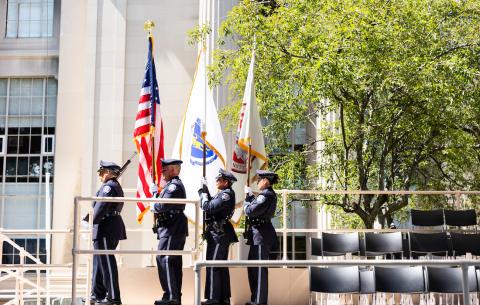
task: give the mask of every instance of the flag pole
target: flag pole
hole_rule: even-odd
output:
[[[206,115],[207,91],[207,79],[205,74],[204,92],[204,108],[203,106],[204,111],[202,125],[202,130],[201,134],[203,139],[203,152],[202,156],[203,162],[202,166],[203,174],[203,178],[205,181],[206,177],[206,136],[207,132],[206,131],[206,119],[207,113]],[[202,216],[202,238],[204,238],[206,230],[206,223],[205,225],[206,217],[206,213],[207,212],[203,211]],[[202,43],[202,47],[201,52],[204,52],[204,58],[205,72],[206,74],[206,37]],[[204,185],[203,186],[203,191],[208,193],[208,187]]]
[[[150,20],[146,20],[144,24],[144,30],[148,32],[149,48],[151,44],[151,50],[149,50],[151,58],[151,62],[152,66],[149,73],[150,83],[151,89],[150,95],[152,106],[150,111],[155,111],[156,103],[154,95],[155,90],[154,86],[153,77],[153,39],[152,30],[155,26],[154,22]],[[154,128],[151,124],[150,132],[151,142],[152,169],[151,173],[152,173],[151,178],[153,183],[157,184],[156,178],[156,171],[155,148],[155,135]],[[152,230],[156,233],[157,226],[157,222],[158,214],[156,213],[152,213],[153,217],[153,223]],[[152,112],[151,114],[150,114],[152,119]],[[154,194],[151,194],[153,198]]]
[[[149,73],[150,83],[151,88],[154,89],[153,76],[153,39],[152,30],[155,26],[154,22],[150,20],[146,20],[144,24],[144,30],[148,32],[149,45],[151,45],[151,50],[149,50],[151,58],[152,66]],[[151,146],[152,166],[152,180],[156,185],[156,170],[155,149],[155,145],[154,128],[156,127],[151,127],[150,131],[150,135],[152,144]],[[150,94],[152,106],[150,111],[154,111],[156,107],[154,97],[154,90],[151,90]],[[152,116],[152,112],[150,115]]]
[[[248,141],[250,143],[248,143],[247,166],[247,186],[250,186],[250,182],[251,166],[251,150],[252,146],[251,142],[251,138],[249,136]]]

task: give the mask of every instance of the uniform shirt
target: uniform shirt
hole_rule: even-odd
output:
[[[228,189],[221,190],[211,199],[203,203],[202,208],[206,213],[207,219],[218,220],[224,220],[232,216],[233,212],[235,208],[235,192],[230,188],[226,188]],[[224,233],[220,234],[214,230],[210,225],[206,231],[206,237],[208,242],[222,243],[229,244],[234,242],[238,242],[238,240],[232,225],[228,219],[223,226]]]
[[[171,198],[186,199],[186,192],[183,184],[179,177],[176,176],[169,180],[161,192],[158,197],[161,198]],[[156,212],[159,213],[167,212],[171,210],[185,210],[185,204],[169,204],[155,203],[154,207]]]
[[[260,218],[266,220],[265,223],[258,225],[253,225],[248,229],[252,232],[248,241],[249,245],[265,245],[273,247],[277,245],[278,241],[275,230],[270,220],[273,218],[276,210],[277,201],[277,197],[272,187],[269,188],[262,190],[258,196],[247,196],[245,200],[244,209],[246,216],[253,218]]]
[[[126,234],[124,222],[120,214],[124,204],[123,202],[110,203],[101,201],[99,202],[95,201],[92,205],[94,209],[93,216],[93,224],[92,239],[94,240],[104,238],[115,240],[122,240],[126,239]],[[95,195],[98,197],[123,197],[124,195],[122,188],[119,183],[115,178],[111,178],[103,183]]]
[[[186,216],[182,212],[174,214],[173,219],[164,226],[159,227],[157,231],[157,238],[167,238],[171,236],[188,236],[188,224]],[[171,198],[186,199],[186,194],[185,189],[182,182],[178,176],[176,176],[169,180],[162,191],[158,197],[161,198]],[[156,213],[167,213],[171,211],[176,212],[185,210],[185,204],[169,204],[155,203],[154,207]]]

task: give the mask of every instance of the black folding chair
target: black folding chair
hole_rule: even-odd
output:
[[[428,289],[429,293],[446,294],[445,297],[446,302],[449,296],[452,300],[451,304],[455,304],[455,295],[458,295],[458,303],[460,303],[460,297],[463,296],[463,278],[462,269],[456,266],[454,267],[427,267]],[[475,268],[472,266],[468,268],[468,283],[470,292],[477,292],[478,288],[477,277],[475,272]]]
[[[477,217],[475,209],[469,209],[467,210],[444,210],[445,222],[447,226],[461,227],[465,227],[474,226],[475,231],[477,228]]]
[[[388,254],[392,255],[398,253],[403,257],[402,234],[401,232],[384,233],[380,233],[366,232],[365,235],[365,256],[384,256]]]
[[[360,282],[360,293],[363,294],[371,294],[375,293],[375,281],[374,272],[373,270],[369,270],[363,269],[365,270],[359,270]]]
[[[313,238],[313,237],[309,240],[311,240],[311,255],[316,256],[322,256],[322,242],[321,238]]]
[[[451,293],[458,294],[463,293],[463,280],[462,269],[456,266],[454,267],[427,267],[428,287],[428,292],[439,293]],[[475,272],[475,268],[472,266],[468,268],[468,277],[469,291],[472,292],[478,291],[477,280]]]
[[[476,256],[480,256],[480,233],[464,233],[450,232],[451,239],[453,252],[453,256],[462,256],[467,253],[471,253],[471,254]]]
[[[359,271],[357,266],[352,266],[350,267],[332,267],[328,268],[314,267],[310,267],[310,304],[312,304],[312,293],[333,293],[337,294],[360,293],[360,284]]]
[[[340,256],[348,254],[355,254],[359,255],[360,251],[359,240],[358,233],[337,233],[339,234],[322,232],[321,248],[322,252],[322,256]]]
[[[416,255],[421,256],[443,255],[447,258],[449,249],[448,237],[446,232],[430,233],[423,233],[409,232],[409,248],[411,253],[411,257],[415,257]]]
[[[422,266],[417,266],[413,267],[374,267],[376,292],[397,293],[424,293],[427,291],[425,283],[425,278],[424,271]]]
[[[435,210],[419,210],[413,209],[410,211],[411,215],[411,221],[413,226],[429,227],[433,227],[442,226],[443,229],[445,223],[444,220],[443,210],[439,209]]]
[[[407,297],[411,297],[410,294],[418,294],[425,295],[427,290],[424,270],[422,266],[417,266],[413,267],[374,267],[376,292],[387,293],[391,293],[393,294],[398,293],[402,294],[400,298]],[[405,303],[401,301],[400,304]]]

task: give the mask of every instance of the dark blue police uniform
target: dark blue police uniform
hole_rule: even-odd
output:
[[[272,224],[271,220],[274,216],[276,210],[277,200],[276,194],[271,186],[260,192],[257,197],[247,194],[244,206],[244,211],[248,219],[249,224],[247,231],[247,243],[250,247],[248,258],[250,260],[268,260],[270,252],[272,248],[277,248],[278,242],[276,232]],[[246,304],[267,304],[268,298],[268,268],[264,267],[248,267],[248,276],[251,293],[251,302]],[[268,171],[256,171],[260,178],[268,178],[271,184],[276,183],[278,177],[275,173]]]
[[[230,181],[229,187],[220,191],[212,198],[208,195],[206,200],[202,199],[202,208],[206,214],[206,231],[204,236],[207,242],[206,260],[228,260],[229,247],[231,243],[239,242],[233,227],[230,221],[235,209],[235,192],[232,190],[231,185],[237,179],[229,172],[221,169],[216,179],[223,178]],[[231,295],[229,271],[227,267],[207,268],[205,290],[204,294],[207,301],[201,304],[229,304],[229,300]]]
[[[124,223],[120,214],[123,207],[123,202],[119,202],[111,203],[94,201],[93,206],[94,210],[93,215],[93,226],[92,237],[94,249],[100,250],[104,249],[109,250],[115,250],[120,240],[125,240],[127,237]],[[102,304],[121,304],[121,301],[116,260],[114,255],[93,255],[93,262],[92,289],[92,297]],[[95,195],[98,197],[123,197],[124,195],[122,188],[116,178],[111,178],[103,183]],[[99,170],[106,169],[119,172],[120,167],[114,163],[101,161]]]
[[[157,230],[157,237],[159,241],[158,250],[183,250],[188,232],[188,224],[187,219],[183,212],[185,208],[185,204],[166,204],[156,203],[154,205],[158,229]],[[159,277],[162,288],[164,292],[162,299],[155,301],[155,304],[177,304],[181,303],[182,276],[183,276],[182,267],[182,256],[158,255],[156,258]],[[164,187],[158,198],[171,198],[186,199],[186,194],[185,189],[182,182],[178,176],[171,178]],[[170,160],[162,160],[162,165],[181,164],[180,160]]]

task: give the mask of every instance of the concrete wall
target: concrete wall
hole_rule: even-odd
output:
[[[304,268],[269,268],[269,304],[276,305],[304,305],[309,304],[308,269]],[[159,282],[156,268],[147,267],[145,268],[121,268],[119,277],[122,300],[125,304],[151,304],[156,299],[162,298],[162,290]],[[250,291],[248,282],[247,271],[245,268],[230,268],[231,284],[232,295],[231,302],[232,305],[242,305],[250,300]],[[194,288],[194,271],[190,268],[183,268],[182,304],[193,304]],[[201,285],[202,297],[205,283],[205,268],[202,271],[202,281]]]
[[[145,20],[153,20],[156,25],[153,31],[155,42],[154,50],[165,131],[165,145],[166,157],[170,156],[177,130],[185,108],[193,77],[196,54],[196,48],[187,45],[186,33],[198,23],[199,4],[197,0],[139,1],[115,0],[63,1],[61,11],[59,62],[55,183],[53,221],[53,228],[73,228],[73,197],[77,195],[92,196],[99,186],[96,170],[100,159],[122,163],[135,151],[132,136],[141,82],[143,78],[147,53],[147,35],[143,28]],[[71,244],[68,238],[56,236],[53,242],[52,254],[53,262],[69,262]],[[132,233],[135,237],[122,243],[121,248],[150,249],[157,246],[153,235]],[[136,223],[135,206],[127,203],[122,214],[127,226],[134,229],[151,227],[149,219],[141,226]],[[124,189],[134,189],[136,185],[138,164],[135,158],[121,180]],[[148,259],[142,260],[125,256],[125,263],[146,265]],[[83,211],[87,210],[88,204],[83,204]],[[127,193],[129,197],[135,194]]]

